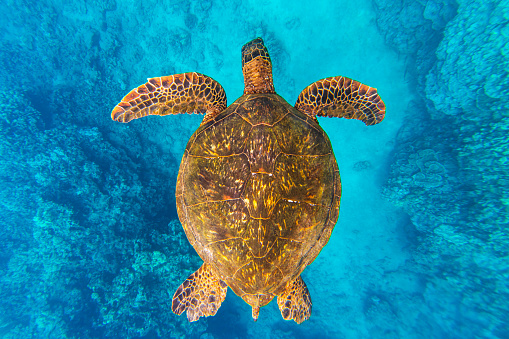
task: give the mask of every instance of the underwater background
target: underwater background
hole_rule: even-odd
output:
[[[359,1],[207,0],[200,1],[122,0],[52,1],[0,0],[0,338],[436,338],[509,338],[509,0],[383,0]],[[387,107],[385,121],[370,128],[355,120],[318,118],[333,144],[343,183],[340,218],[328,244],[303,274],[313,301],[313,316],[301,325],[283,320],[275,301],[262,308],[257,323],[252,321],[251,308],[230,290],[217,315],[191,323],[171,312],[171,296],[184,279],[201,265],[201,260],[188,242],[177,218],[174,193],[178,167],[187,141],[203,117],[198,115],[147,117],[124,125],[111,121],[110,112],[126,93],[152,77],[194,71],[211,76],[225,88],[229,104],[243,94],[240,46],[258,36],[263,37],[272,58],[275,90],[293,105],[300,91],[315,80],[340,74],[377,88]]]

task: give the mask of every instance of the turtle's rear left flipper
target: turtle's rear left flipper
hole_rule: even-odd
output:
[[[376,89],[365,85],[349,78],[339,76],[323,79],[313,83],[304,89],[300,94],[295,105],[295,108],[312,117],[318,116],[335,117],[341,117],[349,119],[355,119],[363,121],[367,125],[372,125],[377,124],[384,119],[385,111],[385,105],[378,94]]]
[[[227,287],[226,283],[214,276],[208,264],[204,263],[199,269],[189,276],[183,284],[179,286],[172,299],[172,310],[175,314],[179,315],[187,310],[187,317],[190,322],[196,321],[201,317],[206,317],[215,315],[217,311],[226,297]]]
[[[288,282],[282,293],[278,295],[277,302],[282,315],[285,320],[293,320],[299,324],[306,320],[310,317],[312,309],[312,304],[310,295],[306,285],[300,276],[299,276],[293,280]]]
[[[204,113],[212,115],[217,114],[226,109],[227,105],[226,95],[224,90],[220,84],[211,78],[199,73],[192,72],[161,77],[151,78],[144,84],[132,90],[124,97],[120,103],[116,105],[111,114],[113,120],[125,123],[148,115],[161,115],[191,113]]]

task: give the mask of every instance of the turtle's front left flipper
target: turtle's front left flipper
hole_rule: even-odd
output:
[[[196,321],[201,317],[206,317],[215,315],[217,311],[226,297],[227,287],[226,283],[214,276],[208,264],[204,263],[199,269],[192,274],[182,283],[174,294],[172,301],[172,310],[175,314],[179,315],[187,310],[187,317],[190,322]]]
[[[220,84],[211,78],[202,74],[193,72],[160,77],[151,78],[144,84],[132,90],[124,97],[120,103],[116,105],[111,114],[113,120],[126,123],[134,119],[140,118],[149,115],[162,115],[188,113],[204,113],[212,115],[217,114],[226,109],[227,105],[226,95],[224,90]]]
[[[295,105],[295,108],[312,117],[318,116],[331,117],[341,117],[349,119],[355,119],[363,121],[367,125],[373,125],[383,121],[385,114],[385,105],[378,94],[376,89],[365,85],[349,78],[339,76],[323,79],[313,83],[304,89],[300,94]]]

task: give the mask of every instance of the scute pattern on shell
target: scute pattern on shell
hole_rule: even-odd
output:
[[[314,119],[298,111],[276,94],[254,94],[242,97],[223,112],[201,126],[190,139],[183,158],[177,184],[177,209],[185,231],[198,253],[218,278],[226,282],[234,292],[246,300],[256,298],[265,302],[282,292],[287,282],[296,278],[316,257],[328,240],[338,217],[341,188],[338,168],[328,137]]]

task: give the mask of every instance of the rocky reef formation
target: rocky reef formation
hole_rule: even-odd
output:
[[[166,205],[174,203],[172,186],[165,178],[174,176],[176,168],[166,166],[176,161],[156,152],[146,152],[144,156],[136,158],[109,138],[97,127],[80,127],[70,124],[46,128],[42,116],[21,93],[2,87],[0,91],[0,172],[2,176],[0,213],[2,217],[0,257],[0,312],[3,316],[0,334],[4,338],[39,337],[94,337],[108,336],[139,337],[152,333],[161,337],[169,332],[186,336],[205,331],[204,323],[189,327],[185,318],[171,319],[171,294],[191,268],[201,265],[175,219]],[[122,136],[140,145],[144,142],[134,133],[128,131]]]
[[[60,7],[48,1],[7,4],[10,14],[1,18],[4,29],[0,43],[0,143],[0,315],[0,338],[122,337],[167,336],[183,337],[196,336],[205,331],[207,323],[189,325],[184,317],[174,317],[171,308],[171,295],[184,278],[200,265],[199,259],[187,241],[176,218],[174,191],[180,151],[201,117],[185,117],[180,121],[149,119],[134,127],[113,123],[109,117],[112,106],[140,79],[138,72],[152,75],[157,60],[142,62],[143,53],[127,56],[135,48],[121,48],[120,15],[113,18],[112,11],[116,9],[115,1],[78,2]],[[139,65],[130,75],[120,70],[120,60]],[[188,45],[177,29],[170,37]],[[163,63],[158,72],[171,72]]]
[[[509,141],[506,134],[509,127],[509,54],[507,50],[509,13],[509,2],[496,0],[486,1],[465,0],[451,1],[405,1],[395,5],[393,1],[373,0],[379,11],[378,23],[388,42],[403,55],[408,56],[408,70],[416,76],[416,90],[421,98],[408,109],[406,121],[398,136],[389,178],[384,190],[385,196],[408,213],[413,226],[418,232],[411,269],[424,274],[427,281],[423,299],[434,311],[425,317],[429,323],[462,337],[485,336],[505,337],[509,335],[509,327],[504,316],[509,313],[509,289],[505,282],[508,269],[509,235],[507,228],[509,220],[509,169],[508,165]]]

